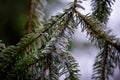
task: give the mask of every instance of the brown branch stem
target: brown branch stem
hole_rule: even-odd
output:
[[[74,0],[74,9],[76,7],[77,1],[78,0]]]
[[[33,5],[32,0],[30,0],[29,12],[28,21],[27,30],[27,34],[30,34],[31,30],[32,19],[33,11]],[[29,53],[29,49],[30,51],[29,47],[26,47],[26,51],[28,55]]]
[[[32,18],[33,12],[33,5],[32,0],[30,0],[30,6],[29,13],[28,24],[27,29],[27,33],[28,35],[31,31]]]
[[[102,80],[105,80],[106,66],[107,64],[108,53],[107,49],[108,51],[108,45],[106,41],[105,48],[104,57],[103,62],[102,73],[101,77],[102,75]]]

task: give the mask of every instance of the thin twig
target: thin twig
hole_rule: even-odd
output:
[[[30,4],[29,15],[28,22],[27,33],[28,35],[31,31],[31,25],[32,21],[33,9],[33,5],[32,0],[30,0]]]
[[[74,8],[76,8],[77,0],[74,0]]]
[[[32,0],[30,0],[30,4],[29,13],[28,23],[27,30],[27,34],[30,34],[31,30],[32,19],[33,11],[33,5]],[[28,47],[26,47],[26,53],[29,54],[30,48]]]
[[[105,49],[104,56],[103,65],[102,70],[102,74],[101,77],[102,75],[102,80],[105,80],[106,66],[107,64],[108,52],[108,43],[106,41],[105,47],[106,51]]]

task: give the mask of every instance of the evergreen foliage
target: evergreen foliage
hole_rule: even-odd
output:
[[[62,77],[65,80],[80,80],[80,70],[78,69],[78,65],[75,60],[70,53],[69,49],[70,43],[72,39],[72,35],[74,34],[75,30],[78,26],[80,23],[82,31],[80,32],[86,31],[90,41],[97,47],[101,50],[100,51],[96,57],[96,60],[93,66],[93,71],[92,80],[110,80],[113,75],[115,67],[120,65],[119,60],[120,62],[120,44],[119,40],[115,36],[110,34],[111,32],[106,26],[106,24],[109,18],[109,16],[111,12],[111,7],[114,1],[115,0],[92,0],[93,13],[90,15],[83,15],[79,10],[78,12],[77,8],[85,9],[80,4],[83,2],[75,0],[69,4],[70,6],[69,8],[64,10],[64,12],[51,17],[50,19],[46,20],[44,18],[45,14],[44,13],[46,2],[45,0],[30,0],[31,2],[30,6],[30,10],[28,22],[28,29],[30,29],[30,31],[15,45],[11,45],[7,46],[7,45],[1,42],[0,43],[0,80],[58,80]],[[32,18],[29,17],[31,16]]]
[[[92,0],[91,2],[93,3],[91,4],[93,7],[92,11],[93,9],[93,15],[96,16],[97,19],[102,23],[107,23],[108,19],[108,15],[109,17],[112,10],[111,6],[112,6],[113,3],[114,5],[115,0]]]

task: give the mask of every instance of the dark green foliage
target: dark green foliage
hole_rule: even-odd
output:
[[[93,14],[100,22],[101,23],[107,23],[107,22],[109,18],[107,17],[109,17],[112,10],[111,6],[112,6],[115,1],[116,0],[92,0],[92,5],[91,3],[92,6]]]
[[[65,57],[66,52],[63,53],[64,49],[65,48],[67,47],[70,37],[73,33],[74,28],[78,25],[76,25],[72,24],[71,21],[75,21],[70,17],[73,17],[73,8],[71,5],[71,8],[67,11],[65,13],[54,16],[46,23],[45,24],[43,28],[42,27],[41,23],[38,22],[37,16],[39,16],[35,10],[35,18],[33,15],[33,22],[32,26],[36,29],[31,30],[34,32],[28,35],[27,35],[23,38],[21,40],[16,46],[10,46],[2,51],[0,58],[1,56],[0,64],[1,62],[0,68],[1,68],[0,72],[3,79],[7,79],[11,80],[14,79],[18,80],[18,79],[22,80],[39,79],[43,80],[46,79],[46,80],[50,78],[51,80],[55,80],[60,78],[59,74],[64,75],[63,73],[59,73],[60,70],[65,68],[68,75],[69,76],[65,79],[71,79],[71,80],[75,79],[78,80],[79,77],[75,76],[77,75],[79,70],[72,70],[72,68],[77,68],[77,66],[75,62],[74,59],[70,58],[72,60],[69,60],[69,58]],[[46,75],[46,72],[47,68],[50,72],[49,71],[49,76]],[[60,51],[58,47],[57,45],[63,47],[63,52],[61,47]],[[55,69],[55,67],[58,72],[56,74],[54,70]],[[57,42],[53,43],[54,38]],[[66,59],[65,62],[63,60],[64,58]],[[35,6],[37,7],[37,5],[35,2]],[[67,68],[71,66],[71,68]],[[66,49],[65,49],[65,51],[68,50]],[[28,48],[29,52],[27,50]],[[50,53],[48,52],[49,50],[50,52]],[[61,56],[62,54],[64,55],[62,56]],[[69,64],[67,63],[68,61],[69,63]],[[60,68],[58,67],[59,65],[60,67]],[[66,67],[64,66],[67,65]],[[39,70],[41,71],[36,71]],[[65,39],[65,43],[64,41]],[[75,63],[75,65],[73,64]],[[71,27],[68,27],[69,26]],[[36,30],[37,29],[39,30]],[[42,33],[39,33],[40,32]],[[36,69],[38,70],[35,70]],[[39,75],[41,76],[38,76]],[[20,78],[21,77],[23,78]]]
[[[110,45],[106,44],[105,43],[103,50],[101,50],[101,52],[97,55],[95,64],[94,65],[94,69],[93,67],[94,70],[92,78],[94,80],[109,80],[112,78],[109,76],[113,76],[115,65],[116,67],[116,61],[115,63],[116,56],[114,55],[115,51],[115,49],[112,49]]]

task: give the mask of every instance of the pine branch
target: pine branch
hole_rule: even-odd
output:
[[[4,55],[3,58],[5,59],[6,63],[3,63],[5,64],[1,66],[1,67],[7,64],[6,68],[5,66],[4,69],[1,69],[5,71],[5,72],[9,72],[5,70],[8,68],[9,66],[9,68],[15,65],[11,65],[16,63],[16,58],[19,57],[21,56],[19,55],[23,55],[19,53],[22,53],[25,49],[26,47],[30,45],[34,42],[39,38],[43,36],[43,34],[49,31],[51,27],[52,29],[52,27],[55,28],[53,27],[58,21],[59,20],[64,21],[60,19],[63,18],[61,19],[66,19],[64,18],[65,14],[67,16],[66,14],[68,13],[66,12],[61,15],[60,16],[56,16],[57,18],[57,20],[55,21],[53,20],[51,24],[49,25],[51,26],[47,26],[46,29],[44,29],[41,33],[41,34],[36,37],[35,36],[37,35],[34,35],[34,38],[32,35],[32,38],[30,33],[29,36],[30,34],[29,38],[28,35],[25,39],[21,39],[23,40],[19,42],[17,46],[14,46],[10,48],[9,46],[9,49],[6,49],[3,54],[5,55],[6,54],[10,54],[13,56],[11,57],[9,56],[8,58],[7,56],[5,57]],[[34,62],[36,63],[36,59]],[[10,53],[7,52],[8,50],[9,52]],[[3,60],[3,61],[1,63],[5,61]],[[11,60],[12,63],[10,63]],[[28,59],[29,61],[29,56]],[[54,32],[53,30],[52,32]],[[6,58],[7,57],[7,61]],[[30,63],[29,65],[31,65]],[[23,70],[22,68],[21,70]],[[11,51],[12,50],[14,51]],[[23,60],[24,62],[24,59]]]
[[[63,61],[65,66],[66,64],[66,67],[68,71],[67,72],[63,72],[65,73],[60,75],[63,75],[68,72],[70,74],[68,76],[70,77],[66,77],[66,79],[73,80],[79,80],[78,73],[80,71],[75,68],[77,68],[78,67],[72,58],[70,58],[66,57],[70,55],[68,53],[65,57],[66,52],[65,54],[63,50],[62,52],[62,49],[66,48],[63,44],[67,43],[65,41],[62,45],[62,42],[60,42],[64,40],[64,38],[67,38],[63,35],[69,36],[65,34],[67,32],[65,30],[68,29],[67,31],[70,29],[70,31],[68,33],[70,36],[73,31],[71,31],[73,27],[74,29],[78,24],[77,20],[74,21],[74,18],[73,16],[75,11],[76,6],[75,5],[77,3],[74,3],[74,5],[75,6],[69,9],[72,9],[72,12],[69,13],[67,17],[67,20],[63,20],[65,21],[64,28],[60,28],[62,29],[58,35],[57,33],[56,37],[59,37],[54,39],[57,39],[52,41],[54,42],[51,42],[51,46],[49,43],[50,47],[46,48],[52,50],[54,49],[50,49],[52,48],[52,44],[56,46],[54,46],[56,50],[57,51],[55,51],[57,55],[55,56],[57,57],[54,57],[55,53],[54,55],[54,50],[53,53],[52,54],[49,50],[45,53],[49,53],[53,55],[54,56],[52,56],[54,60],[53,60],[54,62],[57,58],[58,61],[60,61],[59,65],[63,65]],[[71,23],[71,19],[73,23],[74,22],[74,24],[72,24],[74,26],[71,26],[72,28],[69,27],[69,23],[70,25]],[[50,71],[53,73],[49,73],[55,75],[56,74],[57,76],[58,72],[57,74],[52,70]],[[61,45],[61,48],[57,48],[59,47],[55,45],[59,45],[57,44]],[[57,63],[53,62],[54,64],[51,65],[55,67],[54,68],[56,67],[54,65]],[[57,78],[56,76],[55,78],[52,76],[50,77],[53,77],[53,78],[50,79],[58,79]],[[65,56],[59,56],[59,54],[62,55],[62,54]],[[68,9],[67,9],[68,12],[70,10]],[[77,70],[73,70],[75,69],[76,69]],[[66,13],[66,9],[65,11]],[[69,38],[68,39],[69,41]],[[71,63],[72,62],[74,63]]]
[[[95,16],[98,20],[99,21],[101,22],[99,23],[107,23],[107,22],[109,18],[107,17],[109,17],[112,10],[111,5],[112,7],[112,4],[116,1],[114,0],[92,0],[92,5],[91,3],[93,12],[92,15]]]
[[[16,46],[11,46],[3,50],[2,51],[0,46],[0,74],[6,79],[12,80],[13,79],[22,79],[26,80],[28,78],[18,78],[22,76],[30,78],[28,80],[36,79],[43,80],[58,80],[61,76],[68,75],[66,76],[65,76],[65,80],[78,80],[80,79],[79,70],[77,69],[78,65],[74,59],[70,54],[68,50],[69,40],[70,42],[71,37],[74,33],[74,29],[80,24],[82,25],[82,30],[84,31],[86,30],[88,35],[90,35],[90,39],[96,46],[100,48],[101,52],[97,55],[95,64],[94,65],[94,72],[92,78],[94,79],[103,80],[110,79],[110,76],[112,76],[114,71],[115,65],[118,65],[120,60],[119,56],[120,50],[120,43],[116,37],[115,39],[115,36],[109,34],[110,31],[105,31],[102,27],[106,25],[103,25],[100,23],[106,23],[110,14],[111,7],[112,3],[114,0],[109,1],[107,0],[106,1],[102,0],[92,0],[93,3],[92,3],[94,11],[92,16],[85,16],[76,10],[76,8],[80,8],[84,9],[78,2],[82,3],[81,2],[81,1],[74,0],[73,4],[72,2],[69,9],[64,9],[64,13],[51,17],[47,23],[43,25],[43,21],[39,21],[38,17],[43,16],[42,10],[38,9],[38,5],[41,4],[40,6],[44,6],[44,4],[42,4],[40,0],[34,0],[33,3],[35,4],[32,4],[32,0],[31,0],[29,16],[28,27],[28,32],[29,34],[23,38],[22,39]],[[29,46],[30,48],[30,53],[29,55],[25,55],[26,51],[24,50]],[[102,15],[103,19],[100,19]],[[34,29],[31,29],[31,25],[32,27]]]
[[[90,40],[92,41],[90,42],[95,41],[95,43],[98,47],[99,45],[99,48],[102,48],[104,44],[103,43],[103,42],[107,42],[108,44],[112,46],[119,52],[120,52],[119,47],[118,49],[120,42],[118,41],[120,40],[114,37],[116,36],[110,35],[109,36],[110,30],[106,31],[106,32],[103,30],[101,29],[104,28],[105,25],[102,25],[93,18],[82,15],[80,12],[76,11],[77,14],[80,20],[80,22],[83,27],[82,26],[82,31],[86,30],[88,35],[90,35]]]
[[[29,55],[30,56],[25,57],[17,62],[15,65],[15,66],[12,67],[12,70],[9,71],[7,75],[7,79],[11,79],[11,80],[15,78],[20,74],[23,74],[20,72],[24,72],[24,70],[28,68],[30,66],[34,64],[43,58],[41,53],[37,52],[35,52]]]
[[[104,47],[97,56],[96,58],[96,62],[95,62],[93,70],[94,70],[92,77],[93,80],[97,80],[95,79],[100,80],[111,80],[111,76],[113,76],[114,70],[114,69],[116,66],[115,67],[116,62],[115,64],[115,59],[116,57],[114,55],[114,51],[111,51],[111,48],[113,50],[111,46],[106,43],[104,46]]]
[[[74,59],[70,54],[69,51],[68,53],[64,53],[66,54],[66,59],[65,57],[66,61],[65,62],[66,68],[68,71],[69,72],[66,78],[64,79],[67,80],[80,80],[80,76],[79,71],[81,71],[77,69],[78,67],[78,65]]]
[[[120,40],[114,37],[116,36],[110,35],[109,36],[110,31],[104,31],[107,29],[102,29],[106,27],[102,27],[105,25],[100,26],[100,23],[95,19],[90,16],[90,17],[82,15],[82,14],[77,11],[76,11],[78,15],[80,20],[79,20],[82,26],[82,30],[84,31],[85,30],[87,31],[87,35],[90,35],[90,38],[91,42],[92,42],[102,50],[102,52],[98,58],[97,56],[97,60],[94,66],[95,67],[94,70],[93,79],[104,80],[108,79],[109,80],[110,80],[109,76],[112,76],[114,71],[115,65],[119,64],[117,63],[118,59],[115,59],[118,57],[118,53],[119,51],[117,47],[115,46],[118,46],[119,42],[117,41]],[[103,46],[108,46],[108,49],[107,49]],[[107,71],[109,72],[106,72]]]
[[[47,59],[47,55],[50,54],[51,54],[52,59],[54,59],[53,62],[50,63],[50,65],[48,65],[48,62],[44,62],[45,63],[47,63],[43,65],[43,70],[41,74],[42,75],[40,79],[42,78],[43,79],[47,79],[48,77],[46,71],[46,69],[49,69],[50,73],[49,71],[49,75],[51,75],[49,79],[51,78],[51,80],[56,79],[58,79],[57,75],[59,74],[57,73],[55,73],[51,67],[54,66],[55,69],[55,65],[59,63],[56,63],[60,61],[60,66],[61,64],[62,66],[63,61],[61,61],[63,58],[61,59],[59,55],[60,54],[63,52],[62,49],[66,48],[67,45],[66,44],[66,42],[62,41],[67,38],[63,35],[69,36],[64,33],[66,33],[66,29],[69,29],[67,31],[70,29],[72,29],[68,26],[71,21],[71,20],[73,17],[71,16],[73,16],[72,12],[69,12],[69,15],[68,13],[64,19],[63,17],[64,20],[58,24],[56,26],[60,24],[62,24],[61,27],[59,27],[56,31],[55,30],[53,34],[54,36],[50,41],[49,43],[48,41],[48,46],[47,44],[45,49],[43,49],[42,53],[45,57],[44,56],[44,61]],[[69,79],[74,79],[72,78],[77,79],[79,79],[75,76],[71,77],[73,76],[69,77]],[[75,73],[77,72],[75,71],[76,72],[73,71],[70,69],[71,71],[70,72],[72,71],[72,73],[73,74],[69,73],[72,75]],[[69,34],[73,33],[72,32],[73,31],[68,31],[71,33],[67,33]],[[64,47],[62,48],[58,48],[60,47],[59,46]],[[64,21],[66,23],[61,23]],[[65,44],[66,46],[62,45]],[[58,61],[56,61],[57,58]],[[44,66],[47,65],[47,67]],[[60,45],[58,46],[56,45]],[[71,68],[73,68],[72,66]],[[50,66],[51,65],[53,66]]]
[[[33,65],[34,63],[36,63],[36,58],[35,61],[29,62],[29,60],[31,61],[29,58],[29,55],[28,58],[25,57],[25,60],[27,59],[28,61],[27,61],[28,63],[27,64],[25,62],[24,67],[22,65],[23,65],[23,64],[21,64],[19,66],[22,66],[21,68],[16,65],[17,66],[16,68],[19,68],[19,70],[18,69],[13,72],[21,72],[21,71],[19,71],[19,70],[24,70],[24,69],[22,69],[22,68],[30,66],[30,65]],[[63,33],[65,33],[64,30],[66,30],[68,24],[68,18],[70,20],[72,16],[71,16],[71,12],[69,16],[66,16],[67,18],[66,22],[65,22],[64,26],[65,25],[64,28],[62,28],[61,32],[59,33],[59,35],[61,37],[63,36]],[[50,68],[50,66],[48,66],[48,62],[45,62],[46,63],[46,67],[44,65],[43,72],[41,73],[42,74],[41,79],[44,79],[44,78],[42,78],[42,77],[44,77],[44,75],[46,74],[46,69]],[[53,56],[55,56],[51,53],[55,51],[53,49],[47,48],[48,49],[52,50],[48,53],[48,50],[46,54],[44,53],[45,55],[44,56],[45,56],[44,59],[46,60],[46,59],[49,59],[45,55],[47,54],[52,54],[51,58]],[[20,62],[18,64],[22,62],[24,63],[25,61],[24,61],[24,58],[23,61],[20,60]],[[59,40],[59,38],[56,39]],[[48,60],[48,61],[51,61],[51,60]],[[55,65],[55,64],[52,64],[52,65]],[[61,38],[60,40],[62,40]],[[52,48],[52,46],[50,46]],[[66,19],[66,18],[63,18]],[[54,45],[55,43],[53,44]],[[33,63],[31,64],[31,63]],[[29,65],[27,66],[27,65]],[[15,69],[13,68],[13,69]],[[59,42],[59,41],[58,41]],[[57,42],[56,42],[57,43]],[[56,48],[57,48],[57,47]],[[29,63],[30,63],[30,64]],[[46,78],[47,78],[47,77]]]
[[[42,37],[42,35],[45,36],[43,34],[48,31],[51,30],[49,29],[53,27],[53,24],[54,26],[57,22],[58,21],[54,21],[54,22],[50,24],[51,25],[45,28],[47,29],[44,29],[37,37],[34,33],[33,35],[29,34],[31,36],[28,36],[22,39],[17,45],[18,46],[12,46],[8,48],[5,49],[3,53],[4,56],[2,56],[2,61],[0,62],[5,64],[6,66],[7,64],[6,69],[7,67],[7,66],[11,64],[10,62],[15,62],[16,61],[16,57],[23,54],[21,54],[26,48],[27,47],[36,41],[37,39]],[[57,20],[59,20],[67,13],[65,13],[61,15]],[[4,65],[1,65],[0,67],[2,68]],[[4,63],[4,58],[5,60],[6,63]],[[10,56],[6,56],[6,54],[8,55]],[[11,54],[12,57],[10,57]],[[11,51],[12,50],[14,51]]]
[[[106,67],[107,63],[108,54],[107,50],[108,51],[107,47],[106,46],[104,52],[105,51],[106,51],[104,55],[103,54],[104,57],[103,62],[104,60],[103,64],[102,73],[101,77],[102,76],[101,80],[105,80],[106,78],[106,73],[105,75],[106,71]],[[107,46],[109,45],[107,44],[104,45]]]

